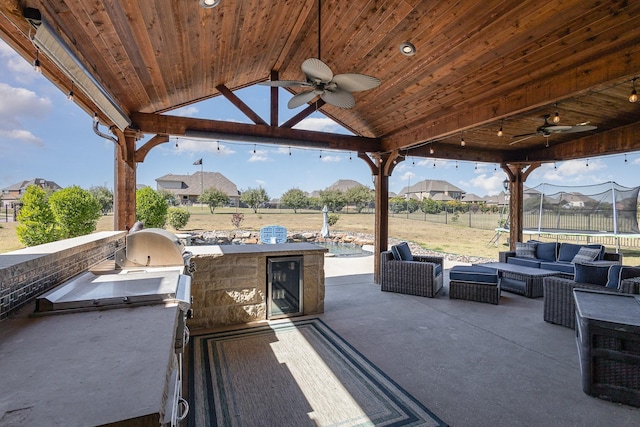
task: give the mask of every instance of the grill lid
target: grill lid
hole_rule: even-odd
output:
[[[120,267],[141,266],[149,267],[176,266],[185,265],[185,260],[183,257],[184,246],[180,240],[173,234],[163,229],[157,228],[141,229],[126,236],[126,260],[118,256],[116,260]]]

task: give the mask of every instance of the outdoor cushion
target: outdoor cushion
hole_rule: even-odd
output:
[[[563,262],[558,261],[558,262],[540,262],[540,268],[543,269],[562,272],[572,275],[574,274],[574,264],[569,262]]]
[[[510,264],[520,265],[533,268],[540,268],[540,261],[535,259],[527,258],[511,257],[507,258],[507,263]]]
[[[413,257],[407,242],[402,242],[397,245],[393,245],[391,248],[394,258],[394,259],[398,260],[413,261]]]
[[[583,245],[567,243],[563,243],[560,245],[560,249],[558,257],[558,261],[571,262],[575,256],[579,251],[583,247],[593,248],[597,248],[601,251],[597,259],[602,259],[605,249],[604,245],[597,244]]]
[[[516,257],[523,258],[528,258],[535,259],[536,252],[535,254],[537,243],[533,242],[516,242],[516,246],[515,250],[516,254]]]
[[[495,269],[481,266],[455,266],[451,268],[449,275],[450,280],[466,282],[497,284],[498,282],[498,276]]]
[[[536,258],[541,260],[548,261],[556,261],[557,257],[558,243],[554,242],[550,242],[546,243],[542,242],[538,242],[536,248]]]
[[[610,266],[608,272],[608,279],[605,286],[608,288],[619,289],[621,281],[628,278],[635,277],[640,277],[640,267],[625,266],[616,264]]]
[[[574,281],[580,283],[587,283],[597,285],[606,285],[608,281],[608,277],[610,266],[603,266],[583,264],[579,263],[575,263],[575,272]]]
[[[599,256],[600,250],[596,248],[581,247],[577,254],[573,257],[572,262],[577,264],[578,263],[583,263],[593,261]]]

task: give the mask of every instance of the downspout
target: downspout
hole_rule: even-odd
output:
[[[114,137],[105,133],[101,132],[98,128],[99,122],[97,113],[94,113],[93,120],[93,129],[96,134],[101,137],[105,139],[108,139],[112,141],[117,145],[118,145],[118,140]]]

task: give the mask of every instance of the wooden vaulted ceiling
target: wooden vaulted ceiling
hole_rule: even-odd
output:
[[[380,87],[355,94],[356,108],[346,110],[319,103],[319,110],[363,138],[348,139],[320,133],[295,132],[275,116],[246,125],[171,116],[170,110],[216,96],[226,96],[241,108],[243,104],[234,99],[233,91],[271,79],[302,80],[301,64],[306,58],[318,56],[318,0],[222,0],[216,8],[203,9],[197,0],[104,0],[0,0],[0,36],[31,63],[36,55],[22,10],[35,7],[133,120],[132,127],[146,134],[181,134],[188,128],[257,139],[264,137],[287,144],[310,145],[372,153],[397,150],[407,155],[502,163],[562,160],[640,150],[640,103],[628,102],[633,77],[640,76],[640,1],[569,0],[565,1],[499,0],[420,1],[416,0],[322,0],[320,57],[337,73],[364,73],[381,79]],[[543,123],[543,116],[558,111],[562,126],[588,122],[598,128],[587,132],[535,136],[513,144],[515,135],[533,132]],[[46,58],[40,58],[46,76],[63,91],[69,91],[70,81]],[[399,45],[407,40],[417,47],[414,56],[401,55]],[[77,93],[76,100],[88,112],[97,110],[89,99]],[[289,96],[281,93],[278,101],[286,103]],[[503,136],[496,136],[502,126]]]

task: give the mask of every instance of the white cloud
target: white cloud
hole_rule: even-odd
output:
[[[598,174],[593,173],[597,171],[605,171],[607,167],[603,160],[599,159],[581,159],[579,160],[572,160],[555,164],[544,164],[540,169],[533,172],[537,175],[541,175],[542,182],[551,183],[561,183],[567,185],[593,183],[598,183],[608,180],[602,177]]]
[[[20,142],[40,146],[44,145],[42,140],[34,135],[28,130],[19,130],[15,129],[11,130],[6,130],[0,129],[0,139],[9,139],[16,140]]]
[[[260,187],[265,188],[266,186],[266,181],[258,179],[255,180],[255,181],[258,185]]]
[[[405,173],[401,175],[400,179],[403,181],[410,181],[411,179],[416,177],[416,174],[410,171],[406,171]]]
[[[189,106],[185,106],[174,110],[169,113],[173,115],[184,117],[194,117],[199,111],[199,110],[196,106],[190,105]]]
[[[306,118],[294,126],[295,129],[299,129],[315,131],[328,132],[338,133],[339,132],[343,132],[346,130],[344,128],[329,118],[323,117],[325,118]]]
[[[323,155],[321,161],[324,162],[341,162],[342,160],[343,159],[339,156],[335,155]]]
[[[50,99],[43,97],[38,97],[36,93],[27,89],[13,87],[5,83],[0,83],[0,128],[7,129],[22,127],[21,123],[31,120],[35,117],[39,118],[45,116],[52,108],[52,103]]]
[[[273,160],[268,156],[268,152],[267,150],[257,149],[259,150],[254,150],[250,151],[251,156],[248,161],[251,162],[258,162],[269,161]]]
[[[0,58],[2,59],[13,78],[18,82],[25,84],[29,83],[42,76],[33,70],[32,64],[23,58],[1,39],[0,41]]]
[[[468,181],[460,181],[460,185],[464,188],[470,189],[468,191],[473,193],[477,192],[483,194],[485,193],[490,195],[497,194],[504,190],[503,183],[505,177],[501,174],[494,174],[480,173]]]

